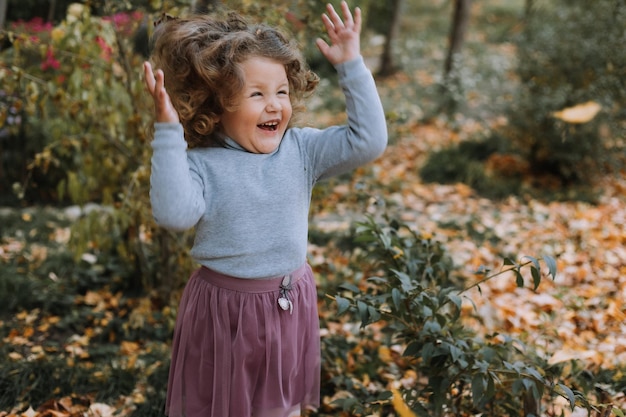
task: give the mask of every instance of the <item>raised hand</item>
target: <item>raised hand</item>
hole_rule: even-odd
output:
[[[179,117],[171,102],[170,98],[164,86],[164,75],[162,70],[153,71],[150,62],[144,62],[144,80],[148,91],[152,96],[155,106],[155,118],[156,122],[175,123],[179,123]]]
[[[335,10],[331,4],[327,4],[327,13],[322,15],[322,19],[331,43],[330,45],[325,41],[321,39],[316,39],[316,44],[320,51],[328,60],[331,64],[336,65],[357,58],[360,54],[361,10],[357,7],[354,11],[354,18],[346,1],[342,1],[341,5],[343,20]]]

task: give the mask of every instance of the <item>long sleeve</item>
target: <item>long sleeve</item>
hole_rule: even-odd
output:
[[[187,155],[187,145],[184,139],[182,125],[166,123],[155,123],[155,136],[152,142],[153,153],[151,163],[151,183],[150,196],[153,214],[156,222],[163,227],[174,230],[184,230],[195,226],[205,210],[205,202],[203,196],[203,187],[200,179],[194,175],[190,167]]]
[[[381,155],[387,146],[388,136],[385,115],[372,74],[365,65],[362,57],[337,66],[339,82],[346,99],[347,125],[341,126],[335,126],[321,130],[309,129],[304,131],[307,135],[309,156],[315,169],[315,175],[318,180],[346,172],[372,161]]]

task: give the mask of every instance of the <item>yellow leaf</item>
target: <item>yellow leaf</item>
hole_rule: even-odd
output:
[[[553,113],[554,117],[566,122],[574,124],[583,124],[592,120],[598,113],[601,110],[602,106],[594,101],[590,101],[571,107],[569,107]]]
[[[397,389],[393,388],[392,391],[393,394],[392,401],[393,406],[399,417],[416,417],[415,413],[413,413],[404,401],[400,393]]]
[[[135,353],[139,350],[140,346],[137,342],[126,341],[122,341],[120,347],[120,353],[123,355],[130,355]]]
[[[379,357],[384,363],[388,363],[392,362],[393,358],[391,352],[391,351],[388,347],[384,346],[380,346],[378,349],[378,353]]]

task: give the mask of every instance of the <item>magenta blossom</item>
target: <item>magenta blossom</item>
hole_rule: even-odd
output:
[[[135,25],[143,19],[143,13],[139,11],[134,11],[130,13],[123,12],[117,13],[111,16],[102,17],[104,21],[107,21],[112,23],[116,31],[126,34],[132,33]]]
[[[60,68],[60,62],[56,59],[54,55],[53,48],[49,46],[46,52],[46,56],[40,67],[42,71],[45,71],[51,69],[56,70]]]
[[[51,22],[46,22],[40,17],[36,17],[28,21],[19,20],[12,23],[11,26],[12,29],[17,31],[17,30],[29,33],[37,33],[48,32],[52,30],[53,26]]]
[[[100,46],[101,50],[101,55],[100,53],[101,58],[105,60],[106,61],[110,61],[113,53],[113,49],[112,48],[102,37],[98,36],[96,36],[95,40],[98,45]]]

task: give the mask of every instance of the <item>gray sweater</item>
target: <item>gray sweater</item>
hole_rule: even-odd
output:
[[[172,230],[185,230],[195,226],[196,233],[191,255],[198,263],[221,273],[242,278],[264,278],[288,274],[306,261],[309,210],[312,188],[318,180],[349,171],[382,155],[387,143],[387,133],[385,116],[372,75],[360,58],[337,66],[340,84],[345,95],[348,124],[324,129],[306,128],[291,128],[287,130],[278,149],[271,154],[257,154],[248,152],[229,139],[225,147],[195,148],[188,151],[181,124],[155,123],[155,136],[152,142],[153,151],[150,194],[154,218],[159,225]]]

